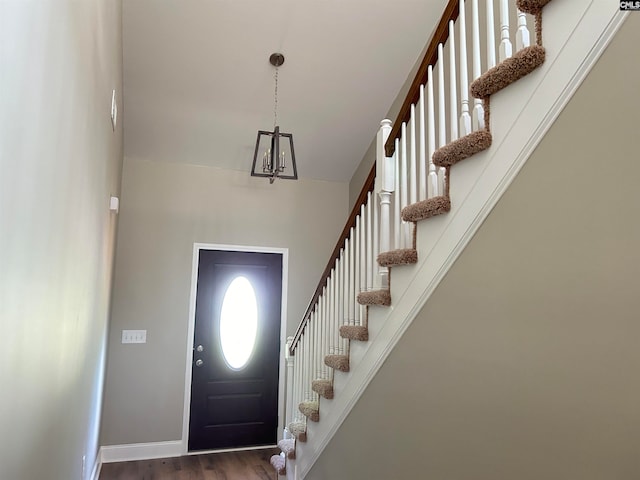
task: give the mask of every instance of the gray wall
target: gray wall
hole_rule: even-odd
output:
[[[640,301],[638,275],[640,268],[640,209],[637,116],[640,106],[640,64],[636,61],[640,27],[640,17],[631,15],[619,34],[407,332],[306,479],[337,479],[439,478],[456,479],[634,479],[640,476],[640,348]]]
[[[265,179],[250,177],[249,173],[173,163],[164,163],[126,158],[125,162],[114,293],[103,423],[102,445],[180,440],[182,435],[183,403],[193,246],[194,242],[289,248],[288,314],[287,332],[293,334],[306,308],[347,216],[348,184],[303,180],[296,181],[278,180],[272,185]],[[147,329],[147,343],[143,345],[124,345],[120,343],[121,329]]]
[[[0,389],[0,478],[8,480],[64,480],[89,478],[97,453],[116,222],[117,217],[109,212],[109,195],[118,195],[122,157],[122,129],[112,130],[110,115],[112,87],[121,92],[121,0],[70,1],[0,1],[0,332]],[[82,471],[83,455],[86,465],[84,477]]]
[[[353,174],[349,184],[349,210],[352,209],[358,197],[375,161],[376,149],[376,140],[377,130],[368,149]],[[412,83],[428,47],[428,42],[433,34],[432,32],[425,36],[425,46],[416,60],[403,85],[390,107],[385,118],[389,119],[394,122],[407,95],[409,88]],[[382,117],[379,121],[383,121]]]

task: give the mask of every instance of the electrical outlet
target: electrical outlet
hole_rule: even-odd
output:
[[[112,94],[111,116],[112,127],[114,131],[115,131],[117,123],[117,113],[118,115],[117,102],[116,91],[117,90],[113,89]]]
[[[147,330],[122,330],[122,344],[129,343],[146,343]]]

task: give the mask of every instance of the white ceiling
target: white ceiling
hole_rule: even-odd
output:
[[[376,133],[380,121],[386,114],[429,38],[444,8],[445,0],[163,0],[124,0],[124,103],[125,155],[134,158],[204,165],[249,172],[258,129],[271,130],[273,122],[274,70],[267,60],[272,52],[282,52],[287,59],[279,71],[278,120],[282,131],[293,133],[299,176],[334,181],[349,181]]]

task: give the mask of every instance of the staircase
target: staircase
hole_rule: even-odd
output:
[[[450,0],[419,72],[395,125],[383,120],[378,136],[377,161],[332,256],[297,333],[287,341],[286,429],[279,445],[283,453],[270,459],[277,473],[290,479],[304,478],[428,298],[499,199],[626,18],[615,3],[601,0]]]

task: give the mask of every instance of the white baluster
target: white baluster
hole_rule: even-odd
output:
[[[372,193],[369,191],[367,198],[367,216],[368,220],[367,227],[367,244],[366,248],[367,254],[367,265],[366,290],[371,290],[373,287],[373,272],[375,268],[375,261],[373,247],[373,231],[374,233],[373,224],[373,200]],[[389,236],[388,232],[386,236],[388,245]],[[387,223],[388,221],[388,211],[387,213]]]
[[[407,206],[409,201],[408,194],[409,187],[408,182],[407,136],[407,126],[406,122],[403,122],[401,128],[401,147],[400,151],[401,157],[401,202],[401,207],[403,208]],[[400,248],[407,248],[410,235],[410,223],[402,221],[402,244]]]
[[[309,393],[307,384],[309,365],[309,345],[308,322],[303,333],[303,364],[302,387],[302,401],[308,401]]]
[[[294,370],[293,389],[291,401],[291,421],[297,421],[298,415],[297,403],[299,396],[299,371],[300,349],[300,342],[298,341],[295,351],[294,360]]]
[[[310,401],[314,399],[315,393],[311,388],[312,381],[315,379],[316,373],[316,327],[319,322],[321,299],[322,297],[320,296],[310,324],[310,361],[309,386],[308,384],[309,391],[309,395],[308,397]]]
[[[367,224],[369,220],[366,216],[366,204],[362,204],[361,208],[360,219],[361,217],[360,234],[360,252],[359,256],[360,260],[360,280],[358,288],[360,292],[366,291],[367,256],[366,243],[366,236]],[[360,322],[360,326],[364,317],[364,306],[359,305],[359,316]]]
[[[510,40],[509,29],[509,6],[508,4],[509,0],[500,0],[500,22],[501,40],[499,48],[499,59],[501,62],[512,56],[512,44]]]
[[[377,266],[377,258],[380,252],[380,237],[379,232],[380,232],[378,207],[375,203],[372,205],[373,213],[373,237],[372,258],[372,262]],[[379,288],[388,284],[388,269],[380,267],[378,271],[378,275],[373,274],[373,288]],[[393,158],[388,159],[393,161]],[[386,237],[389,238],[388,234]],[[382,208],[381,204],[380,208]]]
[[[334,332],[340,328],[338,327],[342,324],[343,312],[343,308],[344,288],[343,284],[344,272],[344,254],[345,250],[344,246],[340,253],[338,275],[336,281],[335,308],[335,315],[334,320],[332,323],[332,331]],[[332,338],[333,346],[333,350],[329,353],[336,354],[337,352],[337,344],[335,332]]]
[[[417,202],[417,181],[416,183],[417,175],[416,139],[416,125],[415,104],[412,104],[410,111],[410,120],[408,125],[409,135],[408,139],[409,145],[409,204],[413,204]]]
[[[465,0],[460,0],[459,5],[459,14],[460,42],[460,90],[461,104],[460,131],[459,133],[462,137],[471,133],[471,117],[469,111],[468,87],[469,89],[468,74],[467,43],[466,40],[466,23]]]
[[[286,370],[286,401],[285,426],[293,421],[293,409],[294,387],[294,371],[295,357],[291,355],[290,351],[294,338],[293,336],[288,336],[286,342],[285,350]]]
[[[307,327],[308,333],[307,356],[309,360],[308,363],[307,377],[305,383],[306,393],[307,391],[306,397],[307,401],[313,401],[313,393],[311,389],[311,385],[313,377],[313,358],[314,360],[313,351],[313,322]]]
[[[418,158],[419,168],[419,200],[423,200],[428,198],[427,187],[427,181],[428,165],[426,157],[426,139],[425,108],[424,85],[420,85],[419,90],[418,112],[419,120],[419,154]]]
[[[492,68],[496,65],[495,46],[495,29],[494,6],[494,0],[486,0],[486,30],[487,28],[486,37],[487,61],[487,70]]]
[[[446,117],[445,112],[446,111],[445,96],[444,61],[443,46],[442,42],[438,46],[438,147],[443,147],[446,143]]]
[[[457,101],[457,96],[456,81],[457,77],[456,70],[456,59],[455,34],[454,21],[449,21],[449,67],[450,71],[449,75],[450,113],[450,140],[453,141],[458,138],[458,124]]]
[[[431,64],[428,68],[428,73],[427,88],[428,92],[427,96],[428,128],[429,158],[428,192],[428,199],[438,195],[438,187],[436,167],[433,162],[433,155],[436,149],[435,116],[435,111],[433,70]]]
[[[395,182],[394,213],[394,219],[393,223],[394,229],[394,248],[397,249],[401,248],[401,222],[402,224],[401,215],[401,202],[400,195],[401,197],[400,179],[401,175],[400,166],[400,146],[399,139],[395,138],[395,151],[394,155],[395,171],[395,176],[394,178]]]
[[[445,94],[444,61],[443,44],[441,43],[438,47],[438,127],[438,148],[442,147],[446,145],[446,118],[445,114],[446,110]],[[437,189],[438,195],[444,195],[444,185],[442,181],[444,170],[443,168],[438,168],[438,185]]]
[[[361,280],[361,239],[362,217],[357,215],[356,220],[356,226],[354,230],[354,306],[353,325],[359,325],[360,317],[360,305],[357,301],[357,297]]]
[[[516,43],[516,47],[517,51],[530,46],[530,34],[527,25],[527,19],[526,14],[518,9],[517,12],[517,20]]]
[[[339,325],[349,325],[350,299],[349,277],[350,271],[350,241],[348,237],[345,243],[345,258],[344,267],[343,290],[344,288],[343,296],[344,294],[343,301],[344,305],[343,310],[343,317]],[[338,344],[337,342],[338,350],[335,354],[340,354],[343,352],[340,351],[341,343],[337,336]]]
[[[476,80],[481,74],[481,64],[479,22],[478,0],[472,0],[472,36],[473,64],[473,76]],[[473,130],[479,130],[484,128],[484,111],[481,99],[474,98],[474,105],[472,119]]]
[[[351,226],[349,237],[352,241],[349,245],[349,325],[353,325],[356,317],[356,245],[359,243],[355,237],[355,228]]]
[[[332,274],[330,283],[331,291],[329,298],[329,307],[327,315],[327,320],[325,332],[325,347],[322,356],[323,378],[328,379],[330,376],[329,368],[324,364],[324,358],[330,351],[330,330],[331,326],[335,321],[335,308],[336,286],[336,280],[338,272],[338,262],[336,261]]]
[[[300,421],[302,416],[297,407],[299,402],[301,402],[303,398],[303,393],[302,389],[303,381],[302,381],[304,366],[304,345],[303,341],[304,337],[304,332],[299,338],[296,350],[296,363],[295,367],[296,371],[296,390],[294,400],[294,409],[296,421]]]
[[[326,284],[323,291],[322,301],[320,305],[320,309],[317,321],[317,325],[315,331],[315,342],[316,347],[315,358],[316,369],[315,374],[315,378],[322,379],[322,358],[323,354],[322,343],[323,343],[322,328],[326,321],[327,300],[329,291],[328,290],[328,284]]]

